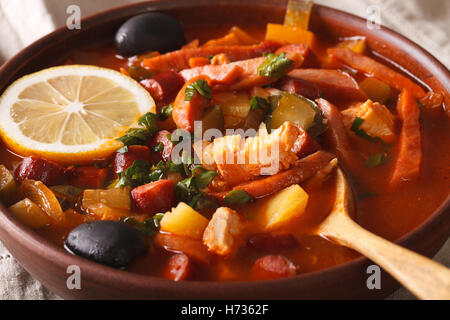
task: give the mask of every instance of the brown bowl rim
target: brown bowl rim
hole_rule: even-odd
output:
[[[147,276],[116,269],[96,263],[81,257],[70,254],[60,247],[41,236],[31,229],[21,224],[0,202],[0,226],[17,242],[62,267],[77,265],[86,273],[110,280],[124,283],[133,286],[157,289],[162,289],[173,292],[182,290],[191,291],[195,288],[212,297],[219,291],[224,292],[232,288],[235,290],[241,288],[251,289],[256,291],[275,287],[282,287],[288,283],[316,282],[325,279],[329,275],[339,273],[348,268],[362,266],[368,263],[369,259],[363,256],[336,266],[283,279],[260,281],[232,281],[228,282],[210,281],[188,281],[176,282],[152,276]],[[169,2],[158,0],[150,0],[116,7],[94,14],[82,19],[82,23],[91,28],[126,15],[137,8],[140,8],[140,12],[147,11],[165,10],[178,7],[205,6],[211,6],[213,1],[197,0],[186,1],[180,0],[173,0]],[[428,64],[427,70],[445,84],[450,84],[450,72],[445,66],[422,47],[396,32],[384,26],[380,26],[377,32],[382,33],[383,42],[391,44],[393,39],[405,50],[417,59],[425,59]],[[0,76],[15,73],[7,71],[19,69],[28,61],[28,57],[39,52],[41,48],[68,35],[65,27],[63,26],[34,42],[3,64],[0,68]],[[407,247],[416,239],[420,238],[435,226],[446,215],[450,215],[450,193],[439,207],[422,223],[395,241],[397,244]],[[353,26],[365,21],[363,18],[340,10],[321,5],[314,4],[315,14],[332,16],[336,19],[348,19]],[[257,0],[246,0],[244,4],[238,0],[228,0],[227,5],[249,5],[278,6],[286,2],[282,0],[266,0],[263,5]],[[6,81],[1,81],[2,89],[6,88],[11,82],[11,78]],[[422,85],[427,86],[421,78]]]

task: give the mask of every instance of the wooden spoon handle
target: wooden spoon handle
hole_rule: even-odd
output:
[[[366,256],[384,269],[407,288],[420,299],[450,299],[450,270],[442,265],[416,253],[388,241],[362,228],[350,218],[343,214],[339,214],[332,217],[334,221],[320,230],[320,234],[332,239],[340,244],[351,248]]]

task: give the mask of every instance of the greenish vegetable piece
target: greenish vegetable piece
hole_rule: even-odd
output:
[[[205,195],[200,197],[199,198],[195,205],[195,209],[199,210],[206,209],[217,209],[220,205],[219,201],[215,198]]]
[[[222,110],[219,106],[215,105],[215,106],[208,107],[204,112],[201,119],[202,123],[202,133],[209,129],[217,129],[221,131],[225,130],[224,129],[224,118]]]
[[[158,118],[156,114],[149,112],[139,118],[138,123],[143,126],[148,130],[148,135],[152,135],[158,131],[159,131]]]
[[[146,69],[139,66],[133,65],[128,68],[128,72],[131,78],[132,78],[137,81],[143,81],[141,80],[152,78],[154,74],[152,71]]]
[[[184,202],[195,208],[196,204],[201,198],[205,196],[205,192],[200,191],[208,186],[217,174],[217,172],[205,170],[202,166],[196,166],[190,170],[188,166],[184,166],[185,175],[191,174],[188,178],[178,182],[175,186],[175,196],[178,201]]]
[[[0,165],[0,198],[4,200],[10,200],[10,197],[15,194],[16,189],[16,185],[13,174],[3,165]]]
[[[257,69],[258,75],[273,78],[281,78],[285,73],[292,65],[293,61],[287,58],[285,53],[283,52],[279,54],[270,53],[266,55],[266,59],[264,61]]]
[[[282,125],[285,121],[289,121],[301,127],[314,137],[318,136],[327,129],[327,123],[315,102],[299,95],[287,93],[282,93],[281,95],[269,98],[273,111],[270,118],[270,123],[266,122],[266,127],[269,123],[271,129],[275,129]]]
[[[150,170],[150,164],[148,161],[140,160],[135,160],[132,165],[122,172],[118,173],[119,177],[119,180],[115,187],[130,186],[134,188],[138,186],[143,185],[151,181],[149,176]]]
[[[158,111],[158,116],[159,120],[163,121],[167,119],[172,116],[172,114],[173,108],[172,103],[161,108],[159,112]]]
[[[119,220],[125,223],[129,224],[135,228],[140,232],[148,236],[152,236],[156,234],[159,230],[160,226],[160,222],[164,214],[160,213],[155,215],[151,218],[145,220],[141,222],[137,221],[134,217],[123,217]]]
[[[207,187],[217,175],[218,173],[214,171],[206,171],[202,172],[194,178],[195,186],[199,189],[203,189]]]
[[[375,153],[377,154],[370,155],[368,159],[366,161],[366,166],[369,167],[376,167],[381,165],[387,162],[387,158],[386,154],[382,153]]]
[[[149,137],[149,133],[147,129],[139,128],[131,128],[126,131],[126,132],[122,137],[115,139],[122,142],[125,146],[134,145],[142,145],[146,143]]]
[[[56,186],[51,186],[50,189],[57,194],[61,195],[68,198],[74,199],[78,196],[83,192],[83,189],[70,185],[54,185]]]
[[[159,152],[163,150],[164,149],[164,145],[161,143],[159,143],[151,149],[153,150],[151,151],[155,152]]]
[[[251,112],[253,110],[260,109],[265,110],[269,106],[269,102],[265,99],[261,97],[257,96],[253,96],[250,101],[250,108]]]
[[[188,85],[185,90],[185,101],[190,101],[196,92],[197,92],[202,96],[209,100],[210,99],[212,98],[212,89],[210,88],[206,80],[200,79],[199,79],[194,82]]]
[[[252,198],[246,191],[238,189],[234,190],[231,190],[224,198],[224,204],[229,204],[227,205],[236,204],[241,204],[246,203],[252,200]]]

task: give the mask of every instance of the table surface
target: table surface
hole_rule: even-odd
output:
[[[337,8],[366,18],[375,14],[379,13],[381,23],[401,33],[425,48],[448,67],[450,67],[450,22],[448,18],[450,14],[450,1],[434,0],[411,0],[407,1],[387,0],[315,0],[315,2]],[[87,15],[126,3],[139,2],[135,0],[105,0],[101,1],[81,0],[0,0],[0,64],[8,59],[24,47],[37,39],[50,32],[56,27],[64,25],[67,18],[66,10],[69,5],[79,5],[83,17]],[[0,299],[60,299],[50,292],[28,274],[8,252],[0,242]],[[449,239],[434,258],[438,262],[450,267],[450,241]],[[403,288],[390,296],[388,299],[414,299],[413,295]]]

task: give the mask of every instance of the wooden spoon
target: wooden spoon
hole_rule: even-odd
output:
[[[450,299],[450,269],[449,269],[434,261],[386,240],[364,229],[351,219],[349,212],[353,209],[353,200],[352,193],[345,176],[341,169],[337,168],[337,179],[336,198],[334,207],[327,218],[321,223],[316,233],[332,240],[341,245],[354,249],[367,257],[376,263],[389,273],[415,295],[421,299]]]

